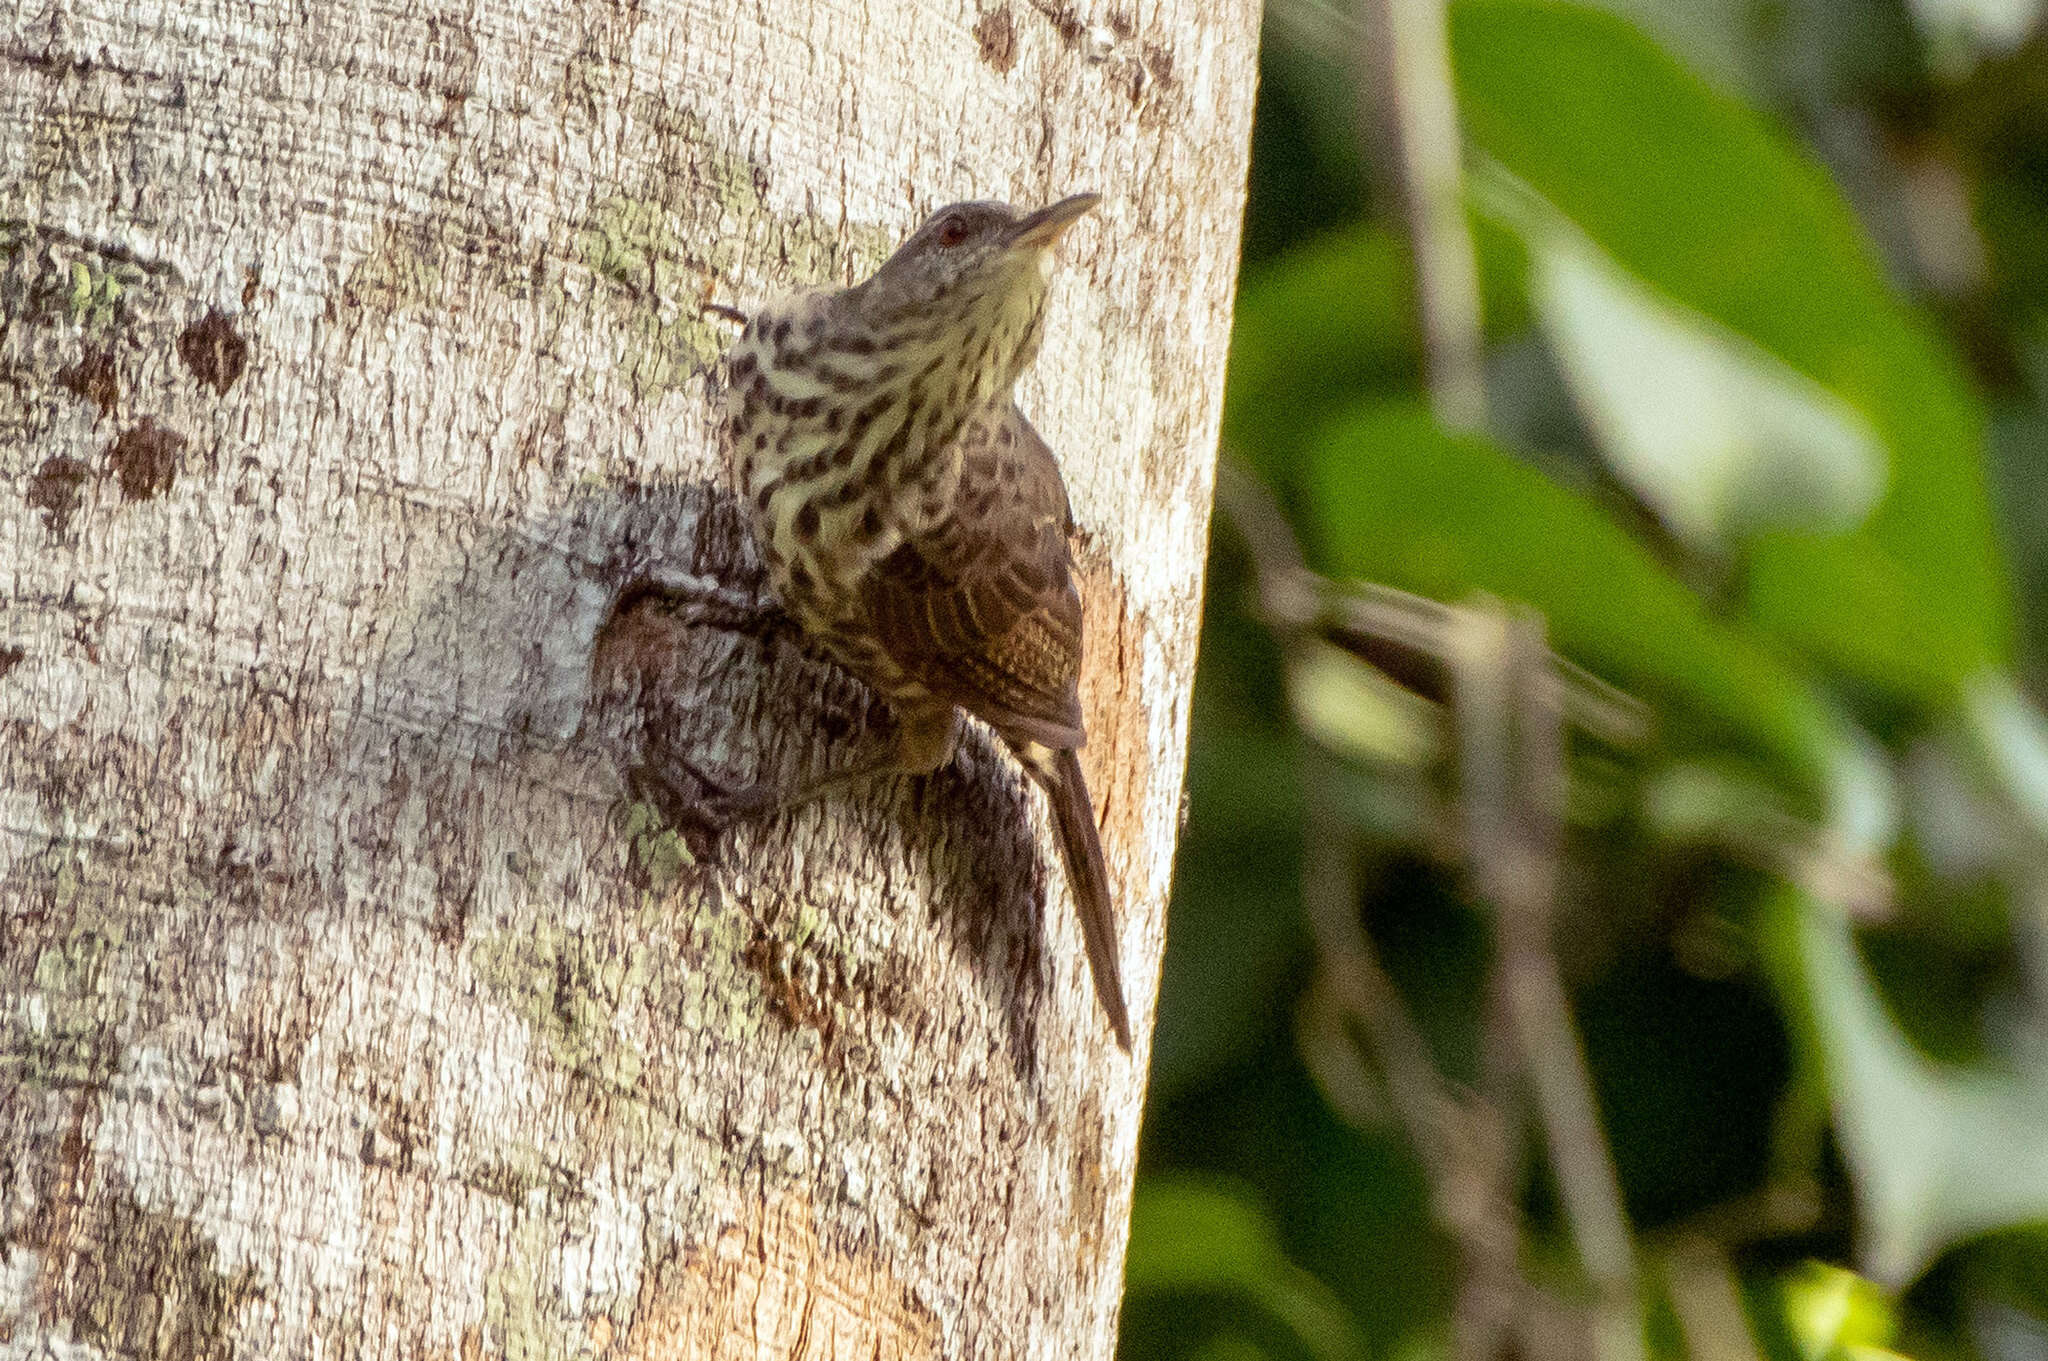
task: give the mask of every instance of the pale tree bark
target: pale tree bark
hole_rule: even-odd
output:
[[[0,40],[0,1357],[1107,1357],[1113,1340],[1144,1068],[1117,1051],[1095,1003],[1041,802],[983,735],[950,770],[733,834],[700,864],[624,795],[616,767],[656,739],[739,778],[846,758],[881,724],[855,685],[772,638],[611,618],[620,591],[643,576],[757,590],[711,429],[710,374],[726,334],[698,308],[864,273],[932,206],[959,197],[1107,196],[1065,245],[1045,355],[1019,399],[1066,463],[1089,610],[1086,756],[1117,886],[1134,1016],[1149,1019],[1170,868],[1252,90],[1257,7],[1248,0],[818,3],[598,0],[574,4],[16,0]]]

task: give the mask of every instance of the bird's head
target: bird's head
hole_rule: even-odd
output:
[[[1086,192],[1029,212],[996,201],[962,202],[937,210],[857,291],[876,320],[960,329],[960,340],[975,332],[1035,331],[1037,315],[1044,301],[1052,249],[1061,236],[1099,202],[1099,195]]]

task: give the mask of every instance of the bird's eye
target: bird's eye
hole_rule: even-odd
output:
[[[969,233],[968,225],[964,219],[956,215],[951,215],[942,220],[938,226],[936,238],[939,245],[943,247],[955,247],[964,242]]]

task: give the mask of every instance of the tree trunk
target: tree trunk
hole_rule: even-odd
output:
[[[1042,801],[984,734],[949,769],[732,833],[701,861],[622,791],[618,769],[656,741],[737,780],[845,759],[885,721],[855,684],[776,639],[612,609],[641,578],[759,589],[714,436],[710,373],[727,333],[699,309],[867,273],[926,210],[950,199],[1104,191],[1107,204],[1065,242],[1044,354],[1019,401],[1065,461],[1089,611],[1086,758],[1116,884],[1134,1016],[1149,1017],[1175,833],[1204,539],[1250,115],[1257,6],[1178,0],[1096,15],[1041,2],[715,5],[609,0],[555,6],[21,1],[0,23],[0,1146],[0,1357],[1108,1357],[1112,1345],[1144,1068],[1118,1052],[1095,1002]]]

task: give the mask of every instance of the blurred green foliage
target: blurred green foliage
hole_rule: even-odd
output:
[[[1414,277],[1388,158],[1357,132],[1365,15],[1322,0],[1271,0],[1223,448],[1278,496],[1315,571],[1461,603],[1481,592],[1540,610],[1557,651],[1649,705],[1656,734],[1646,749],[1597,757],[1577,745],[1556,944],[1633,1227],[1653,1355],[2048,1357],[2048,726],[2035,703],[2048,663],[2048,35],[2039,0],[1453,0],[1448,27],[1485,316],[1487,433],[1447,431],[1429,414]],[[1349,1086],[1318,1005],[1303,853],[1310,841],[1359,867],[1356,913],[1447,1077],[1472,1080],[1493,945],[1490,912],[1428,842],[1442,754],[1429,745],[1348,741],[1401,723],[1346,653],[1290,658],[1258,614],[1244,541],[1220,516],[1212,552],[1181,851],[1133,1228],[1121,1355],[1128,1359],[1450,1355],[1462,1268],[1422,1167],[1369,1067]],[[1521,1185],[1524,1269],[1570,1296],[1575,1267],[1554,1184],[1535,1157]],[[1726,1273],[1732,1312],[1715,1315],[1701,1247]]]

